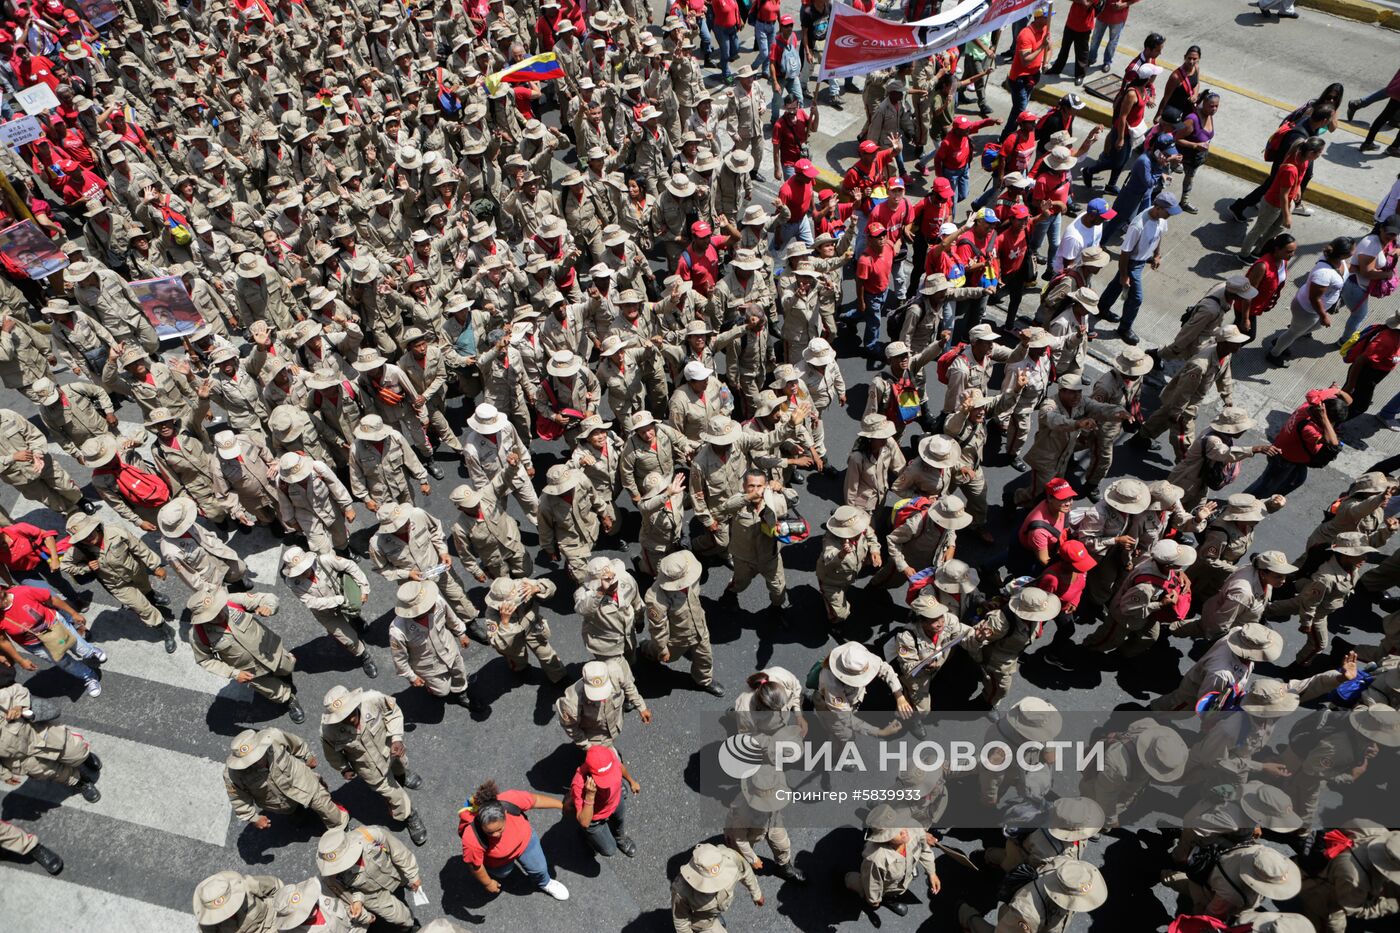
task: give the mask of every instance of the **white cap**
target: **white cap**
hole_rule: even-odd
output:
[[[693,361],[686,364],[683,370],[684,378],[688,381],[701,381],[706,380],[713,374],[713,370],[698,361]]]

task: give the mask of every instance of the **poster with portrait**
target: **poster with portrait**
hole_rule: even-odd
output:
[[[76,0],[84,16],[94,28],[100,28],[119,16],[121,11],[115,0]]]
[[[25,220],[0,230],[0,251],[13,263],[24,270],[28,277],[34,280],[42,280],[69,265],[69,261],[57,245],[42,233],[33,221]]]
[[[198,328],[203,322],[203,318],[193,304],[182,280],[178,275],[129,282],[130,286],[138,298],[143,312],[154,328],[161,339],[186,335]]]

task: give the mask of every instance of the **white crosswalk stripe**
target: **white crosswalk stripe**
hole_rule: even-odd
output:
[[[174,654],[165,653],[163,641],[115,637],[106,637],[104,613],[122,613],[128,621],[132,614],[109,604],[93,603],[85,614],[93,626],[97,644],[107,652],[108,661],[101,666],[102,670],[238,701],[251,701],[253,694],[250,688],[206,671],[198,665],[189,646],[182,641]],[[133,624],[129,620],[123,628]]]
[[[218,846],[224,846],[232,813],[224,787],[222,763],[83,728],[79,730],[102,760],[103,770],[98,785],[103,797],[95,804],[87,803],[81,796],[51,782],[30,780],[15,788],[0,785],[8,793],[19,794]]]
[[[191,915],[38,872],[0,864],[0,890],[4,890],[9,903],[23,906],[23,913],[10,918],[17,924],[13,929],[33,933],[70,933],[76,928],[94,926],[93,920],[101,918],[95,925],[107,933],[149,933],[190,929],[194,926]]]

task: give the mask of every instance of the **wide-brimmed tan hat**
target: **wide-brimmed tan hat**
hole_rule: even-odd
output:
[[[943,495],[928,510],[928,517],[938,526],[948,530],[957,530],[968,526],[973,521],[972,517],[966,510],[964,501],[956,495]]]
[[[1227,498],[1225,508],[1221,511],[1220,516],[1223,520],[1232,521],[1262,521],[1266,514],[1266,508],[1264,503],[1256,497],[1247,493],[1233,494]]]
[[[1187,765],[1188,749],[1183,739],[1176,731],[1161,725],[1155,725],[1139,734],[1135,745],[1138,760],[1154,781],[1169,783],[1178,780],[1184,773]]]
[[[931,434],[924,437],[919,441],[918,456],[922,461],[930,466],[938,468],[950,468],[960,465],[962,453],[959,443],[948,436]]]
[[[894,438],[896,431],[894,424],[886,417],[880,414],[867,414],[862,419],[858,436],[879,440]]]
[[[1099,870],[1088,862],[1076,859],[1064,859],[1058,861],[1052,871],[1040,876],[1043,891],[1048,899],[1062,909],[1077,912],[1088,912],[1096,909],[1107,900],[1107,886]]]
[[[39,377],[30,386],[31,395],[44,405],[50,405],[58,402],[60,398],[60,391],[57,385],[50,379],[46,377]]]
[[[929,823],[937,825],[946,810],[950,798],[946,792],[936,793],[945,787],[946,779],[945,768],[940,764],[932,768],[912,767],[901,770],[896,777],[895,788],[916,791],[922,796],[920,814],[926,815]]]
[[[308,456],[295,451],[289,451],[280,457],[278,463],[278,478],[291,483],[298,483],[308,478],[313,472],[311,460]]]
[[[1009,598],[1008,608],[1017,616],[1028,621],[1038,622],[1047,621],[1059,615],[1061,608],[1061,601],[1057,596],[1037,587],[1024,587]]]
[[[933,584],[940,590],[953,594],[965,594],[973,592],[977,585],[973,578],[972,568],[964,561],[954,558],[944,562],[936,571]]]
[[[732,887],[738,879],[740,874],[738,866],[723,847],[707,843],[703,843],[695,847],[688,862],[680,868],[680,874],[691,887],[700,893],[714,894]]]
[[[1261,677],[1252,679],[1247,690],[1240,700],[1240,707],[1251,715],[1263,718],[1278,718],[1294,711],[1299,707],[1301,700],[1297,693],[1289,689],[1285,683],[1274,679]]]
[[[836,360],[836,353],[828,341],[820,337],[814,337],[803,351],[803,360],[813,366],[824,366],[828,365]]]
[[[1291,797],[1286,791],[1261,781],[1252,781],[1245,784],[1241,790],[1238,800],[1241,810],[1259,826],[1272,832],[1283,833],[1294,832],[1303,825],[1303,820],[1294,810]]]
[[[1377,549],[1370,545],[1365,533],[1352,531],[1338,534],[1329,547],[1332,552],[1346,556],[1360,557],[1373,552]]]
[[[1400,712],[1388,705],[1377,703],[1365,708],[1354,709],[1349,716],[1349,721],[1357,732],[1383,746],[1390,747],[1400,746]]]
[[[1265,897],[1278,901],[1287,900],[1297,895],[1301,886],[1301,874],[1296,864],[1277,850],[1262,844],[1254,844],[1225,853],[1220,860],[1220,869],[1229,877],[1238,879],[1244,886]]]
[[[1032,326],[1024,329],[1023,333],[1027,340],[1027,345],[1028,349],[1048,348],[1054,345],[1054,337],[1045,329],[1040,327]]]
[[[1251,338],[1245,334],[1234,324],[1226,324],[1219,329],[1216,336],[1217,343],[1223,343],[1235,345],[1243,345],[1249,342]]]
[[[1372,495],[1384,491],[1391,485],[1392,481],[1384,472],[1374,471],[1363,474],[1354,481],[1349,491],[1350,495]],[[38,383],[34,383],[36,391]]]
[[[218,587],[205,587],[193,593],[186,604],[192,624],[203,624],[211,621],[221,615],[227,607],[230,598],[228,592],[223,586]]]
[[[740,789],[742,797],[749,808],[759,812],[778,812],[789,804],[783,793],[789,789],[783,773],[770,765],[764,764],[753,774],[741,781]]]
[[[1226,406],[1220,410],[1209,426],[1210,430],[1220,433],[1238,436],[1254,426],[1255,420],[1242,408],[1231,406]]]
[[[936,594],[925,590],[918,595],[910,605],[910,612],[920,623],[934,621],[945,618],[950,614],[948,608],[938,600]]]
[[[1150,372],[1154,365],[1152,358],[1147,353],[1136,347],[1125,347],[1116,357],[1114,361],[1114,368],[1121,374],[1131,377],[1140,377]]]
[[[731,261],[731,265],[741,270],[750,271],[754,271],[763,268],[763,261],[756,256],[752,250],[741,249],[736,252],[735,258]]]
[[[70,540],[75,543],[87,538],[101,526],[101,520],[94,515],[90,515],[79,511],[69,516],[66,521],[66,530]]]
[[[271,744],[270,732],[251,729],[245,729],[231,740],[225,766],[233,770],[244,770],[261,759]]]
[[[302,927],[318,908],[321,895],[321,883],[319,877],[311,877],[297,884],[285,884],[276,894],[274,905],[278,930],[290,930]]]
[[[368,372],[382,367],[388,363],[387,358],[375,347],[361,347],[352,365],[357,372]]]
[[[651,412],[646,410],[642,410],[629,416],[625,424],[625,429],[629,432],[634,432],[643,428],[657,424],[655,417]]]
[[[394,533],[401,529],[409,522],[412,506],[407,503],[393,503],[381,509],[377,516],[378,520],[378,531],[384,533]]]
[[[1150,553],[1151,559],[1161,567],[1165,568],[1186,569],[1196,562],[1197,552],[1195,548],[1180,543],[1172,539],[1163,539],[1153,544]]]
[[[557,464],[549,468],[546,475],[546,484],[541,492],[548,495],[562,495],[577,487],[581,479],[581,473],[565,464]]]
[[[717,416],[709,420],[705,430],[700,433],[700,439],[706,443],[719,446],[732,445],[742,437],[742,427],[732,419],[726,416]]]
[[[197,887],[193,896],[193,911],[200,926],[214,927],[234,916],[247,900],[247,883],[243,874],[236,871],[221,871],[204,879]]]
[[[697,190],[695,185],[687,175],[677,173],[668,178],[664,184],[667,191],[676,197],[681,198],[689,197],[695,194]]]
[[[578,355],[568,350],[561,350],[551,355],[546,364],[546,369],[549,374],[561,378],[566,378],[574,376],[583,368],[583,361]]]
[[[478,404],[472,415],[468,419],[468,426],[474,431],[483,435],[495,435],[509,426],[509,419],[492,404],[487,403]]]
[[[1285,575],[1292,574],[1298,572],[1299,568],[1291,564],[1283,552],[1275,550],[1261,552],[1251,559],[1255,567],[1259,570]]]
[[[1392,830],[1383,834],[1379,834],[1365,842],[1366,853],[1375,868],[1379,871],[1393,884],[1400,883],[1400,831]]]
[[[1084,249],[1080,255],[1080,265],[1096,270],[1100,270],[1106,267],[1110,258],[1108,252],[1099,246],[1093,246]]]
[[[363,693],[361,688],[350,689],[342,685],[335,685],[328,690],[323,699],[323,712],[321,718],[322,724],[334,724],[342,721],[352,714],[359,707]]]
[[[849,686],[862,687],[870,683],[878,674],[880,661],[866,646],[858,642],[846,642],[833,649],[828,658],[828,667],[837,680]]]
[[[82,444],[79,452],[85,465],[92,466],[105,463],[118,455],[119,447],[116,438],[111,435],[101,435],[89,439]]]
[[[580,682],[586,699],[596,703],[606,700],[614,691],[614,685],[611,679],[608,665],[605,661],[593,660],[585,663],[582,669]]]
[[[1053,171],[1067,171],[1073,168],[1077,160],[1067,147],[1057,146],[1049,151],[1045,158],[1045,165]]]
[[[850,505],[842,505],[836,509],[826,523],[826,529],[839,538],[848,539],[860,536],[870,525],[871,518],[868,512]]]
[[[1107,820],[1104,810],[1096,801],[1086,797],[1064,797],[1054,801],[1047,816],[1046,833],[1061,841],[1073,843],[1089,839],[1103,830]]]
[[[909,814],[898,811],[889,805],[882,803],[871,809],[865,819],[865,839],[867,843],[881,844],[893,841],[905,830],[910,829],[911,818]]]
[[[332,876],[354,868],[363,855],[363,842],[362,835],[358,830],[336,827],[325,832],[318,841],[317,852],[317,866],[319,876]]]
[[[1146,484],[1134,478],[1122,478],[1112,483],[1104,495],[1104,501],[1117,511],[1129,515],[1141,514],[1151,505],[1151,494]]]
[[[400,617],[415,618],[423,615],[432,610],[438,601],[439,593],[437,585],[431,580],[415,581],[410,580],[400,585],[395,594],[395,611]]]
[[[1254,622],[1232,629],[1225,637],[1232,652],[1237,656],[1247,660],[1272,662],[1278,658],[1283,650],[1283,637],[1277,632],[1260,623]]]
[[[162,535],[168,538],[176,538],[185,534],[194,524],[199,513],[195,501],[183,496],[173,498],[161,507],[157,515],[157,524]]]
[[[158,406],[150,411],[144,422],[144,426],[149,429],[153,429],[160,424],[179,421],[179,416],[174,413],[168,408],[164,406]]]
[[[309,570],[315,564],[316,556],[295,545],[287,547],[283,552],[281,561],[284,575],[291,577],[299,576]]]
[[[703,569],[699,560],[689,551],[681,551],[666,556],[658,564],[657,585],[663,590],[674,592],[688,589],[700,579]]]
[[[1015,733],[1028,741],[1049,741],[1059,735],[1063,726],[1063,716],[1052,703],[1039,697],[1029,696],[1016,702],[1008,711],[1006,719],[1007,724]]]

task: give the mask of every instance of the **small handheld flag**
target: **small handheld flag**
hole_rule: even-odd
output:
[[[486,81],[488,89],[493,94],[502,83],[524,83],[551,80],[562,77],[564,73],[557,60],[555,53],[548,52],[525,59],[500,71],[488,75]]]

